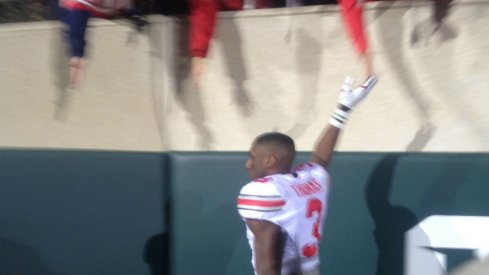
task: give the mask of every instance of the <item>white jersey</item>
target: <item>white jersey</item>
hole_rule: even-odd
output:
[[[243,219],[256,219],[269,221],[281,227],[285,240],[285,246],[282,261],[282,275],[290,274],[295,272],[310,271],[319,265],[319,257],[318,244],[321,237],[323,225],[326,214],[329,189],[329,176],[324,168],[317,164],[308,162],[300,165],[289,174],[276,174],[253,181],[245,185],[241,190],[237,201],[239,213]],[[247,227],[247,235],[252,252],[252,263],[255,268],[254,235]]]

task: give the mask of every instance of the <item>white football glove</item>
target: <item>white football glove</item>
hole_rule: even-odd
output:
[[[351,77],[347,77],[344,82],[341,88],[340,95],[338,101],[339,104],[352,109],[355,105],[366,97],[370,92],[379,80],[374,76],[370,76],[364,83],[358,87],[352,90],[352,84],[353,80]]]
[[[334,126],[338,128],[343,128],[347,121],[350,111],[361,101],[367,96],[374,87],[378,81],[377,77],[371,76],[363,83],[358,87],[352,90],[352,84],[353,80],[351,77],[347,77],[344,82],[341,88],[339,97],[338,102],[338,107],[333,114],[329,122]]]

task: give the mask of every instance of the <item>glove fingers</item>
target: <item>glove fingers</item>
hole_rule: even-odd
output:
[[[365,98],[371,91],[375,86],[378,81],[377,77],[373,76],[371,76],[363,83],[353,91],[353,97],[355,98],[353,103],[352,106],[357,104],[357,103]]]
[[[359,87],[366,91],[370,91],[376,85],[378,81],[378,78],[375,76],[371,76]]]
[[[345,79],[341,88],[341,91],[350,91],[352,86],[353,80],[350,76],[347,76]]]

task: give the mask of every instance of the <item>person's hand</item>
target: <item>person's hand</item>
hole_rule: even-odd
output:
[[[347,77],[344,82],[341,88],[338,103],[342,106],[346,107],[350,110],[366,97],[374,87],[378,81],[377,76],[370,76],[366,81],[356,88],[352,89],[353,78]]]
[[[74,89],[78,86],[81,81],[83,77],[83,73],[84,61],[82,58],[78,57],[72,57],[69,62],[69,71],[70,75],[69,82],[69,87],[70,89]]]
[[[205,69],[205,58],[196,56],[195,56],[191,58],[191,72],[193,83],[200,87],[202,84],[202,79]]]
[[[374,73],[373,59],[374,61],[373,55],[368,48],[360,57],[361,58],[363,62],[365,67],[366,77],[368,78],[369,76],[376,75],[375,71]]]

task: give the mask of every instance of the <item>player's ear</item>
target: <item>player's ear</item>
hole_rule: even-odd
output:
[[[274,155],[269,155],[268,157],[267,155],[266,162],[266,167],[269,168],[274,167],[277,162],[277,157]]]

